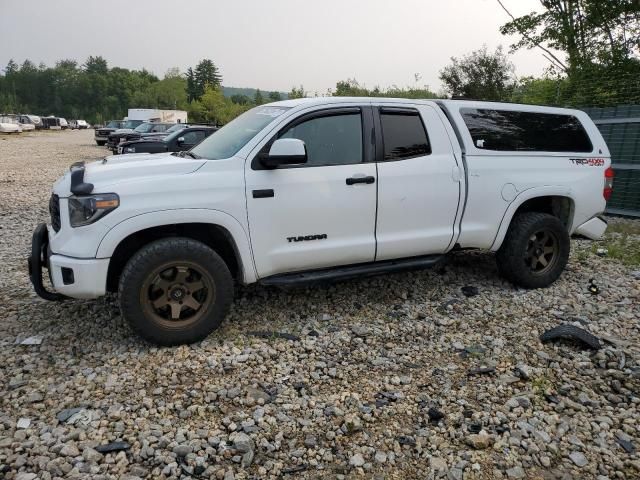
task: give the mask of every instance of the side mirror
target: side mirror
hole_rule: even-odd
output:
[[[182,145],[185,141],[184,137],[179,137],[177,140],[177,144]]]
[[[307,162],[307,157],[306,146],[302,140],[293,138],[283,138],[275,141],[272,145],[268,155],[261,158],[261,163],[268,168],[276,168],[282,165],[290,165],[303,164]]]

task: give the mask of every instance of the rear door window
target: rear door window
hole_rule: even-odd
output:
[[[399,160],[423,156],[430,154],[431,150],[426,130],[418,113],[404,111],[400,112],[387,111],[383,109],[380,113],[384,150],[384,160],[387,161]]]
[[[500,151],[564,152],[592,152],[593,147],[588,135],[578,118],[571,115],[503,110],[462,108],[461,114],[472,138],[474,146],[478,149]]]

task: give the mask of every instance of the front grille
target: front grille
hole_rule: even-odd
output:
[[[107,136],[112,132],[109,130],[98,130],[98,134],[101,136]]]
[[[52,194],[50,198],[49,205],[49,210],[51,218],[51,224],[54,230],[54,231],[58,232],[61,228],[60,215],[60,205],[59,198],[56,194]]]

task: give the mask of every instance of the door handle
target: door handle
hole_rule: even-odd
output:
[[[346,180],[346,184],[349,185],[353,185],[359,183],[369,184],[373,184],[375,181],[375,177],[371,176],[364,176],[362,177],[355,177],[347,178]]]
[[[252,193],[253,198],[270,198],[274,197],[274,190],[272,189],[263,189],[259,190],[253,190]]]

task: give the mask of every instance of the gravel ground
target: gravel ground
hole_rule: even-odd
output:
[[[48,217],[46,206],[52,182],[75,160],[100,158],[106,151],[93,145],[91,130],[0,137],[0,478],[25,480],[61,478],[124,479],[149,478],[407,478],[490,479],[497,478],[640,479],[640,346],[640,267],[596,255],[593,243],[574,240],[571,262],[562,278],[548,290],[522,291],[499,279],[490,253],[455,254],[443,269],[399,274],[309,289],[279,290],[254,286],[238,289],[231,314],[221,329],[199,344],[176,348],[154,348],[136,337],[120,317],[115,298],[50,304],[34,296],[24,267],[33,227]],[[570,322],[606,339],[597,353],[569,343],[540,343],[538,337],[545,329]],[[640,222],[615,220],[628,242],[640,242]],[[43,339],[40,345],[18,344],[32,335]],[[478,295],[466,297],[461,288],[477,286]],[[597,296],[588,292],[590,278],[600,287]]]

